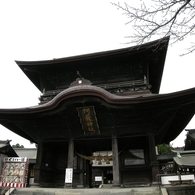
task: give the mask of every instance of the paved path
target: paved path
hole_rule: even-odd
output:
[[[72,189],[54,188],[17,188],[14,194],[21,195],[64,195],[159,195],[160,193],[159,188],[157,187],[142,187],[140,188],[116,188],[108,189],[100,188],[102,189],[97,188],[83,189]]]

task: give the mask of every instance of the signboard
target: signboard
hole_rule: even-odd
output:
[[[28,174],[28,169],[29,159],[25,157],[5,157],[4,159],[4,163],[3,165],[1,178],[0,182],[0,186],[4,187],[8,186],[11,187],[26,187]]]
[[[65,179],[65,183],[72,183],[73,175],[73,169],[71,168],[66,168]]]
[[[4,162],[27,162],[28,160],[28,158],[26,157],[5,157],[4,160]]]
[[[95,176],[95,181],[102,181],[102,176]]]
[[[82,127],[83,130],[85,135],[89,135],[100,134],[99,127],[97,120],[95,111],[93,106],[89,106],[85,107],[77,107],[78,114],[80,118],[80,120]]]

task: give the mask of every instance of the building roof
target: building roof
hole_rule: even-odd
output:
[[[111,94],[103,89],[94,86],[86,85],[81,85],[64,90],[48,103],[33,107],[16,109],[0,109],[0,123],[12,131],[29,140],[36,143],[43,139],[46,141],[53,140],[68,140],[71,136],[78,140],[87,138],[83,131],[77,108],[82,107],[87,107],[92,105],[94,108],[98,125],[101,133],[96,138],[108,138],[114,133],[119,137],[124,138],[138,136],[147,136],[149,132],[154,132],[156,144],[163,143],[168,143],[177,137],[194,115],[195,105],[195,88],[169,94],[145,95],[125,97]]]
[[[36,159],[37,155],[37,148],[14,148],[15,152],[17,153],[18,157],[26,157],[32,160],[32,159]]]
[[[183,155],[179,157],[177,156],[178,157],[173,157],[173,158],[175,162],[178,166],[178,167],[183,168],[195,168],[195,154],[185,154],[187,155]]]
[[[122,147],[128,144],[144,144],[150,132],[154,135],[156,144],[164,143],[168,143],[176,138],[185,127],[194,115],[195,107],[195,88],[185,90],[168,94],[158,94],[164,65],[168,42],[169,38],[166,38],[139,46],[117,50],[66,58],[34,62],[25,62],[17,61],[18,65],[35,85],[42,91],[45,86],[47,90],[59,88],[58,84],[64,84],[64,88],[47,103],[32,107],[12,109],[0,109],[0,123],[7,128],[21,136],[33,142],[37,143],[41,141],[45,142],[66,141],[73,137],[78,142],[85,140],[86,147],[92,145],[96,145],[95,140],[102,140],[101,144],[107,146],[113,134],[117,136]],[[127,82],[126,78],[130,77],[134,80],[143,75],[144,70],[149,76],[149,83],[152,84],[152,93],[142,91],[125,95],[119,94],[113,94],[104,88],[98,86],[108,82],[117,82],[122,78],[120,73],[124,72],[124,82]],[[87,77],[94,84],[85,84],[69,87],[77,76],[73,74],[81,68]],[[86,120],[90,117],[90,124],[95,126],[89,128]],[[134,67],[135,78],[131,73],[130,67]],[[122,67],[126,67],[125,71],[119,66],[122,62]],[[84,116],[87,110],[90,116]],[[105,77],[109,74],[109,80]],[[149,67],[144,65],[149,63]],[[85,117],[85,121],[81,118]],[[127,70],[128,74],[125,74]]]
[[[173,157],[177,156],[176,155],[175,153],[170,153],[172,154],[163,154],[157,155],[157,160],[160,162],[168,162],[171,161],[169,162],[173,161]]]
[[[188,130],[188,134],[187,134],[191,139],[192,140],[195,142],[195,129],[189,129],[191,130],[186,129],[187,132]],[[194,149],[195,149],[195,148],[194,147]]]
[[[112,84],[119,81],[123,82],[127,82],[130,80],[136,80],[143,79],[145,75],[149,80],[149,82],[152,86],[152,93],[159,93],[159,90],[163,72],[169,37],[158,40],[145,44],[137,46],[114,50],[95,53],[63,58],[41,61],[15,61],[21,69],[26,75],[41,92],[45,90],[49,90],[64,89],[68,88],[73,81],[77,79],[77,72],[79,71],[82,77],[91,81],[92,85],[98,86],[107,85],[108,83]]]
[[[185,145],[185,150],[195,150],[195,129],[186,129],[187,133],[188,132],[186,136]]]
[[[15,151],[19,158],[20,157],[26,157],[28,158],[30,163],[34,163],[36,162],[37,154],[37,148],[14,148]]]
[[[11,141],[8,140],[4,141],[0,140],[0,153],[8,156],[9,157],[18,157],[18,156],[14,150],[9,143]]]

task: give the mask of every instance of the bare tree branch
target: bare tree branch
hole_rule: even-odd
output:
[[[195,34],[195,0],[151,0],[151,5],[147,6],[143,1],[139,8],[131,6],[125,3],[122,5],[119,3],[111,3],[115,6],[120,10],[127,16],[128,20],[126,24],[130,24],[133,26],[134,32],[126,37],[131,39],[128,43],[132,43],[141,44],[150,40],[158,36],[164,37],[169,35],[171,38],[171,44],[173,44],[183,40]],[[187,54],[195,51],[195,47],[194,43],[190,43],[193,44],[187,50]]]

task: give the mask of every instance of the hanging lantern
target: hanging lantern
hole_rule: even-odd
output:
[[[102,162],[100,158],[98,161],[98,165],[102,165]]]
[[[97,157],[98,165],[102,165],[102,159],[100,155],[98,156]]]
[[[93,160],[90,160],[90,164],[93,164]]]
[[[110,164],[110,162],[108,158],[106,161],[106,164]]]

